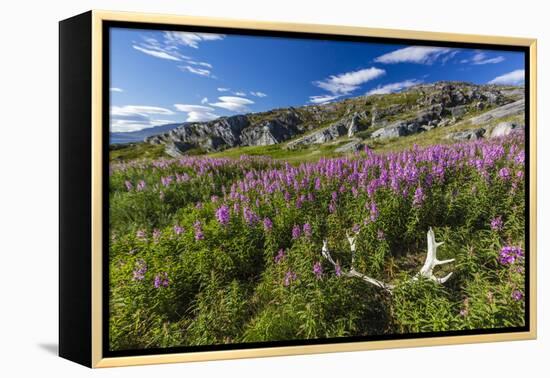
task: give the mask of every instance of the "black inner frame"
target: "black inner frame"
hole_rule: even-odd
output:
[[[115,357],[180,353],[290,346],[297,346],[372,341],[428,338],[450,336],[495,334],[530,331],[530,242],[529,238],[530,222],[530,119],[529,115],[530,105],[530,55],[528,46],[513,46],[493,44],[431,41],[410,39],[338,35],[315,33],[257,30],[221,27],[178,25],[138,22],[112,21],[102,21],[102,50],[102,173],[103,177],[102,190],[103,194],[102,245],[103,254],[102,259],[103,272],[102,283],[102,357]],[[380,43],[392,45],[407,45],[440,46],[461,48],[524,52],[525,84],[525,176],[525,304],[525,325],[521,327],[513,327],[437,332],[363,336],[295,340],[228,344],[123,350],[110,350],[109,339],[109,222],[109,171],[110,77],[110,28],[143,29],[230,34],[265,37],[297,38],[302,39]]]

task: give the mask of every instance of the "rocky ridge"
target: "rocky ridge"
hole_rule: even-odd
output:
[[[339,147],[337,152],[351,152],[360,148],[365,140],[380,140],[400,137],[449,126],[466,119],[473,125],[482,126],[495,120],[523,113],[525,105],[522,87],[507,87],[491,85],[479,85],[457,82],[439,82],[431,84],[421,84],[399,93],[357,97],[326,104],[276,109],[265,112],[223,117],[207,122],[187,123],[168,132],[145,138],[146,143],[165,145],[166,153],[175,157],[196,151],[213,152],[241,146],[263,146],[281,144],[288,150],[323,144],[342,138],[350,139],[349,143]],[[467,132],[449,133],[447,137],[454,140],[477,139],[494,135],[482,127]],[[501,134],[507,132],[502,130],[514,129],[523,125],[502,126]]]

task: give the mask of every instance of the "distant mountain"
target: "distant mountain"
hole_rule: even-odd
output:
[[[136,131],[128,132],[116,132],[110,133],[110,144],[121,144],[128,143],[143,142],[145,138],[169,132],[169,131],[184,125],[187,123],[175,123],[173,124],[167,124],[144,129]]]
[[[400,93],[382,94],[350,98],[326,104],[276,109],[265,112],[222,117],[212,121],[188,123],[181,125],[166,125],[161,127],[171,127],[169,131],[161,132],[160,127],[143,131],[155,131],[144,139],[146,143],[164,146],[166,154],[176,157],[189,153],[222,151],[229,148],[245,146],[262,146],[280,144],[287,150],[295,150],[314,145],[330,144],[342,140],[351,140],[354,144],[345,147],[349,149],[358,149],[365,140],[391,139],[454,125],[475,115],[498,109],[499,119],[524,112],[524,88],[492,85],[479,85],[461,82],[438,82],[429,84],[420,84]],[[471,138],[474,134],[462,135],[449,135],[449,138]],[[476,138],[484,135],[484,131],[477,130]],[[141,141],[146,134],[140,134]]]

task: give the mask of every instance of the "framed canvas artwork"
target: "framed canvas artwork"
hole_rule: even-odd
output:
[[[303,24],[270,23],[178,16],[92,11],[60,22],[60,356],[90,367],[99,367],[527,339],[536,338],[536,40],[530,39]]]

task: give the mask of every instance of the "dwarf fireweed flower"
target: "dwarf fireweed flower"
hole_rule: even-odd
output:
[[[299,238],[301,234],[301,230],[299,226],[298,225],[294,225],[292,231],[292,239],[297,239]]]
[[[145,181],[144,180],[140,180],[137,185],[136,188],[137,191],[143,191],[145,189],[146,185]]]
[[[334,213],[336,210],[336,205],[334,201],[331,201],[329,204],[329,205],[328,209],[330,213]]]
[[[284,249],[281,248],[278,252],[274,259],[275,263],[279,264],[284,258],[285,257],[285,253]]]
[[[247,224],[252,225],[259,221],[259,217],[249,208],[248,207],[244,207],[243,211],[243,215],[245,220]]]
[[[156,242],[157,242],[161,235],[161,233],[159,229],[154,229],[152,234],[153,238],[155,241]]]
[[[141,230],[138,230],[136,233],[136,237],[139,239],[144,240],[146,239],[146,235],[145,231]]]
[[[228,206],[226,205],[221,205],[216,211],[216,218],[220,224],[224,226],[228,224],[230,219],[230,211]]]
[[[267,217],[265,217],[263,221],[264,230],[267,232],[271,231],[273,227],[273,222]]]
[[[352,232],[357,233],[359,233],[361,228],[359,224],[354,224],[352,227]]]
[[[305,223],[303,226],[303,231],[305,236],[309,238],[310,237],[312,236],[312,228],[310,224],[309,223]]]
[[[336,264],[335,267],[335,275],[338,277],[340,277],[342,274],[341,268],[339,264]]]
[[[515,246],[503,246],[499,254],[499,262],[503,265],[510,265],[524,258],[524,253],[521,247]]]
[[[500,216],[498,216],[491,220],[491,221],[490,225],[492,230],[495,231],[501,231],[503,228],[503,224],[502,217]]]
[[[173,177],[171,176],[166,176],[168,177],[163,177],[161,178],[161,182],[163,186],[168,187],[172,181],[173,179]]]
[[[504,167],[505,168],[500,169],[498,173],[499,177],[503,179],[504,180],[508,180],[510,177],[510,170],[508,168]]]
[[[513,300],[515,301],[519,301],[522,300],[524,295],[523,294],[520,290],[514,290],[511,295]]]
[[[183,227],[182,227],[178,225],[174,225],[173,229],[175,234],[178,235],[180,235],[184,231]]]
[[[315,262],[313,266],[313,272],[315,275],[317,279],[321,279],[323,274],[323,269],[321,264],[318,260],[318,262]]]
[[[379,215],[379,212],[377,206],[375,202],[372,202],[370,206],[370,220],[373,222],[377,220]]]
[[[133,280],[140,281],[144,279],[145,278],[145,274],[147,271],[147,266],[146,262],[142,259],[141,259],[136,262],[136,266],[133,272]]]
[[[201,222],[197,220],[194,224],[193,226],[194,228],[194,234],[195,240],[203,240],[204,238],[204,234],[202,228]]]
[[[158,288],[163,287],[168,287],[170,282],[168,276],[169,275],[165,272],[163,272],[161,273],[156,275],[154,279],[154,287],[158,289]]]
[[[133,184],[129,181],[127,180],[126,179],[125,184],[127,191],[131,191],[133,188]]]
[[[425,196],[423,190],[421,186],[418,186],[415,192],[413,200],[413,205],[419,207],[417,206],[421,206],[425,198]]]
[[[296,273],[289,270],[289,271],[286,272],[284,280],[284,286],[287,287],[293,282],[297,279],[297,277]]]

